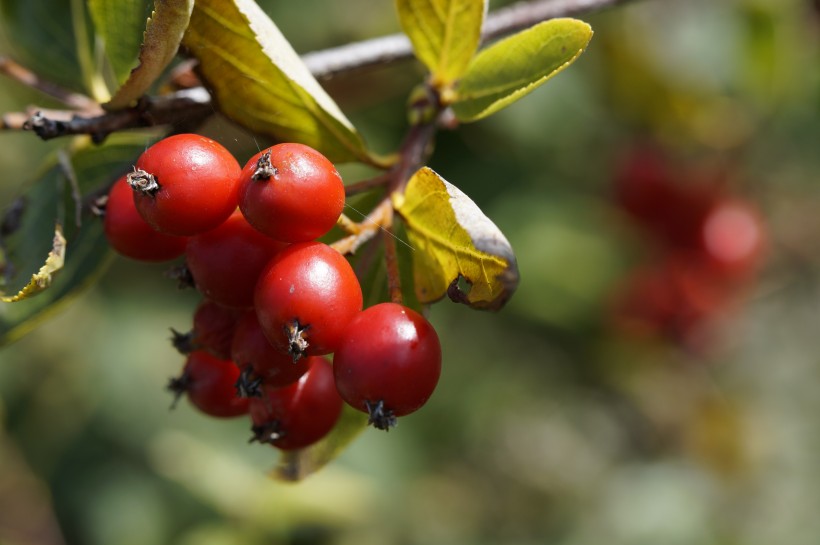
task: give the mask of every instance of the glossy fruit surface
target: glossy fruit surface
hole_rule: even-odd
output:
[[[355,317],[346,330],[343,339],[334,356],[334,372],[337,389],[344,400],[358,410],[371,413],[371,422],[377,427],[384,429],[394,424],[390,419],[408,414],[420,408],[428,399],[436,387],[441,372],[441,349],[439,339],[432,325],[423,317],[411,309],[395,303],[381,303],[368,308]],[[373,414],[377,410],[382,414]]]
[[[134,202],[140,214],[153,228],[166,234],[191,236],[215,228],[228,218],[236,208],[238,183],[241,168],[230,152],[218,143],[206,137],[190,134],[180,134],[163,139],[147,149],[138,159],[134,171],[128,175],[129,183],[134,190]]]
[[[238,308],[248,308],[252,306],[254,289],[260,274],[270,260],[286,245],[263,234],[250,226],[239,211],[235,211],[225,222],[210,231],[191,237],[187,245],[185,253],[186,263],[198,290],[205,296],[223,305]]]
[[[244,313],[237,324],[231,347],[231,358],[239,368],[243,370],[250,366],[253,373],[251,380],[260,379],[261,383],[268,387],[278,388],[291,384],[297,380],[307,371],[309,358],[301,358],[295,363],[290,355],[275,348],[266,337],[253,310],[249,310]]]
[[[132,190],[126,180],[126,176],[123,176],[114,183],[109,191],[104,219],[104,232],[109,243],[116,252],[123,256],[142,261],[160,262],[174,259],[183,254],[188,238],[163,234],[152,228],[139,214],[134,204]]]
[[[253,398],[250,402],[250,412],[253,424],[254,440],[267,443],[284,450],[302,448],[318,441],[332,429],[341,414],[343,402],[336,390],[331,365],[326,359],[319,357],[307,357],[308,371],[296,382],[283,388],[264,387],[262,398]]]
[[[267,337],[279,350],[289,353],[296,358],[306,355],[321,355],[333,352],[340,342],[345,327],[362,308],[362,291],[353,269],[343,256],[327,245],[315,242],[293,244],[277,254],[261,275],[255,291],[254,303],[259,321]]]
[[[239,377],[239,369],[232,361],[219,359],[203,351],[195,351],[188,356],[181,376],[172,380],[168,387],[178,395],[186,394],[191,403],[202,412],[211,416],[224,418],[237,416],[248,413],[248,399],[237,397],[234,385]]]
[[[331,162],[319,152],[307,146],[296,143],[283,143],[264,150],[250,159],[242,171],[238,198],[240,209],[253,226],[271,237],[288,242],[301,242],[313,240],[325,234],[334,226],[344,207],[345,193],[342,179]]]

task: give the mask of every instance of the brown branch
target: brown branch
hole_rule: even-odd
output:
[[[17,128],[34,131],[43,141],[67,135],[90,134],[95,141],[101,141],[110,133],[130,128],[156,126],[205,117],[214,112],[210,96],[204,88],[198,87],[156,97],[145,97],[136,107],[107,113],[100,115],[87,117],[67,112],[56,112],[46,113],[38,111],[28,118],[18,127],[10,124],[20,122],[21,118],[18,114],[6,114],[3,118],[3,127],[8,128]]]

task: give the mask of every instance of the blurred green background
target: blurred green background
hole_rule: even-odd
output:
[[[447,544],[812,545],[820,542],[820,357],[820,237],[819,153],[820,131],[820,9],[810,0],[646,0],[585,17],[596,31],[589,49],[573,66],[527,98],[490,119],[440,135],[430,166],[470,195],[506,234],[517,253],[522,278],[519,291],[500,314],[480,313],[443,301],[430,312],[444,346],[444,369],[438,389],[428,405],[388,434],[369,429],[334,463],[297,485],[277,483],[267,476],[277,457],[273,449],[247,444],[248,422],[212,420],[183,403],[173,412],[164,385],[183,363],[168,341],[170,327],[187,329],[197,299],[162,276],[166,266],[142,265],[118,257],[102,279],[45,324],[0,353],[0,543],[5,545],[98,544]],[[769,240],[765,264],[726,313],[704,325],[709,343],[696,349],[679,339],[660,335],[633,335],[613,325],[613,297],[629,272],[655,259],[650,241],[612,201],[614,173],[626,149],[648,140],[663,148],[685,172],[720,171],[732,193],[758,204]],[[391,2],[304,0],[261,3],[301,53],[399,30]],[[376,150],[392,151],[405,129],[404,102],[422,70],[412,62],[324,82]],[[55,142],[42,143],[29,133],[1,132],[0,209],[10,204]],[[216,118],[202,129],[230,147],[243,163],[257,147],[251,134]],[[55,105],[8,79],[0,79],[0,111],[22,111],[30,104]],[[6,34],[1,51],[16,54],[14,39]],[[344,166],[346,181],[355,181],[361,170]]]

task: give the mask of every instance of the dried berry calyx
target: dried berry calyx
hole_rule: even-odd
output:
[[[134,167],[133,171],[127,174],[126,178],[129,185],[132,189],[141,193],[152,196],[155,196],[161,187],[155,176],[141,169]]]
[[[278,173],[278,169],[271,163],[271,154],[270,150],[266,150],[260,157],[256,164],[256,168],[251,177],[252,180],[257,181],[267,180],[272,177],[276,177]]]
[[[274,420],[258,425],[254,425],[251,427],[252,435],[248,442],[250,443],[257,442],[264,444],[272,444],[276,441],[285,437],[285,435],[278,420]]]
[[[284,330],[287,337],[288,352],[292,357],[294,363],[298,362],[306,354],[309,344],[304,334],[310,329],[310,324],[302,326],[296,318],[284,326]]]
[[[246,365],[242,370],[235,384],[238,396],[243,398],[258,397],[262,397],[262,392],[261,388],[263,381],[263,379],[255,374],[251,365]]]
[[[397,419],[392,410],[385,409],[383,400],[372,402],[366,399],[365,404],[368,414],[368,424],[371,425],[380,430],[389,431],[389,429],[397,426]]]

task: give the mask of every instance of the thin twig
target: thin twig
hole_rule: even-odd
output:
[[[361,225],[357,223],[352,220],[347,216],[345,214],[341,214],[337,221],[336,225],[348,233],[348,234],[355,235],[359,234],[361,231]]]
[[[33,72],[14,61],[6,56],[0,55],[0,73],[4,74],[30,88],[35,89],[61,102],[67,106],[73,109],[85,111],[102,111],[96,101],[89,97],[66,89],[52,82],[43,79]]]
[[[130,128],[155,126],[205,117],[213,112],[210,96],[204,88],[199,87],[180,91],[168,95],[146,98],[135,107],[90,117],[86,117],[66,112],[54,112],[49,114],[39,111],[27,119],[20,128],[34,131],[43,141],[63,136],[81,134],[90,134],[96,141],[100,141],[113,132]],[[7,114],[3,119],[4,126],[8,128],[17,128],[8,125],[12,122],[19,122],[20,117]],[[71,115],[66,120],[66,114]]]

